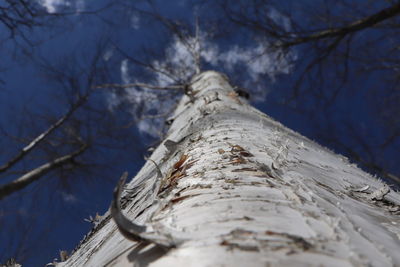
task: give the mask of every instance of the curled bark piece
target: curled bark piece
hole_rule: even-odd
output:
[[[387,185],[385,185],[380,188],[376,190],[372,193],[371,194],[369,198],[372,200],[383,200],[384,196],[388,194],[390,191],[390,187]]]
[[[122,189],[128,175],[128,173],[124,172],[114,190],[113,195],[113,199],[111,205],[110,210],[112,217],[117,225],[118,228],[122,235],[126,238],[133,241],[140,241],[144,240],[139,236],[146,231],[146,227],[141,225],[136,224],[129,220],[122,212],[119,199],[121,194]]]
[[[153,232],[148,231],[147,227],[143,225],[136,224],[127,218],[122,212],[119,199],[120,201],[121,192],[125,183],[128,173],[124,172],[117,184],[114,190],[113,194],[113,198],[110,209],[111,215],[119,230],[122,235],[127,239],[132,241],[150,243],[157,245],[165,249],[168,249],[175,246],[174,242],[166,237]]]

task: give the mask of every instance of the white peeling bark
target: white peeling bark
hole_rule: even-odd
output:
[[[149,161],[127,187],[132,188],[139,186],[140,190],[135,195],[125,194],[128,204],[124,212],[132,221],[145,226],[156,235],[170,238],[178,243],[176,248],[164,250],[153,245],[140,244],[125,239],[118,231],[113,220],[105,219],[94,233],[90,235],[68,261],[60,264],[64,266],[259,266],[270,264],[276,266],[383,266],[400,265],[400,226],[399,212],[400,195],[395,192],[387,193],[383,183],[350,163],[343,157],[335,154],[283,126],[239,99],[223,76],[215,72],[204,72],[193,79],[194,104],[185,96],[178,107],[166,141],[156,149],[151,158],[160,167],[163,177],[160,183],[154,163]]]

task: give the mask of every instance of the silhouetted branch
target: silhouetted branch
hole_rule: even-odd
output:
[[[289,42],[285,42],[282,46],[291,46],[312,41],[315,41],[323,39],[341,36],[344,37],[345,35],[371,27],[381,22],[400,14],[400,3],[399,3],[392,6],[382,10],[372,15],[353,22],[346,26],[342,27],[323,30],[310,35],[305,36],[297,38],[294,40]]]
[[[128,84],[106,84],[98,85],[93,87],[94,89],[107,88],[123,88],[138,87],[142,87],[150,89],[159,90],[166,90],[170,89],[175,90],[183,89],[184,87],[184,85],[175,85],[163,86],[159,86],[141,83],[130,83]]]
[[[39,179],[52,170],[64,165],[65,164],[72,162],[74,158],[83,153],[89,146],[85,144],[79,149],[67,155],[57,158],[52,161],[42,165],[30,171],[22,176],[7,184],[0,186],[0,200],[9,195],[24,188],[33,182]]]
[[[0,173],[4,172],[13,166],[31,151],[48,136],[55,130],[61,126],[65,121],[67,121],[76,110],[87,101],[88,95],[83,96],[85,97],[80,98],[78,102],[73,105],[59,120],[50,126],[50,127],[35,138],[26,146],[15,156],[10,160],[2,166],[0,168]]]

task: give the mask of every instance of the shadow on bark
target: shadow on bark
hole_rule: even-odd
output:
[[[168,251],[158,246],[146,244],[141,244],[136,247],[129,253],[128,258],[129,262],[134,262],[134,267],[145,267],[149,265],[151,263],[165,255]]]

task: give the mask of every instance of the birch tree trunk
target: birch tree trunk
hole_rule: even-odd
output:
[[[396,192],[389,192],[389,188],[382,182],[349,163],[346,158],[335,154],[282,125],[249,105],[235,94],[225,77],[219,73],[208,71],[195,76],[192,81],[192,97],[184,96],[177,109],[166,140],[156,149],[151,158],[156,164],[149,161],[128,185],[122,198],[125,215],[138,224],[146,226],[153,236],[163,237],[178,242],[175,248],[166,249],[156,245],[129,241],[120,233],[108,213],[92,232],[88,234],[68,260],[58,264],[63,266],[279,266],[400,266],[400,195]]]

